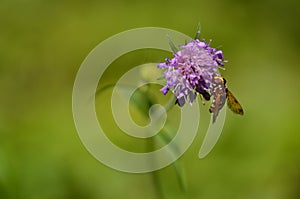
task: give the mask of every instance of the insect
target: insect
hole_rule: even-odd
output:
[[[214,88],[212,92],[213,98],[213,100],[209,110],[210,113],[213,113],[213,123],[215,122],[220,110],[222,109],[227,99],[227,104],[230,109],[235,113],[242,115],[244,114],[243,109],[239,102],[238,101],[234,96],[228,89],[226,85],[226,80],[220,76],[214,76],[213,82],[214,84]]]

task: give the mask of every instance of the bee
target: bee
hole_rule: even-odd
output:
[[[227,106],[235,113],[242,115],[244,114],[243,108],[242,107],[238,101],[234,96],[228,89],[226,85],[226,80],[220,76],[214,76],[213,82],[214,86],[212,93],[213,97],[213,100],[209,110],[210,113],[213,113],[213,123],[215,122],[220,110],[222,109],[226,102],[227,99]]]

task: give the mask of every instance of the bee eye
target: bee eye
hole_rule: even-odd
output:
[[[226,85],[226,81],[227,82],[225,78],[223,78],[224,84],[225,85]]]

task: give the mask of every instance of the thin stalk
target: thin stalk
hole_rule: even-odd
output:
[[[152,186],[154,190],[155,198],[159,199],[163,199],[165,198],[163,192],[162,184],[160,179],[158,171],[154,171],[150,173],[150,178]],[[146,142],[148,143],[147,146],[148,151],[153,151],[154,149],[154,147],[152,143],[150,142]],[[153,164],[153,162],[149,163],[152,164]]]

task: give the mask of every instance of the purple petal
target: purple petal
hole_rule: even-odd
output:
[[[164,96],[165,95],[168,93],[169,89],[169,87],[167,85],[165,86],[159,91],[163,92]]]

